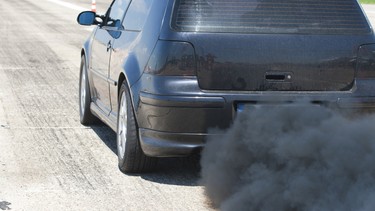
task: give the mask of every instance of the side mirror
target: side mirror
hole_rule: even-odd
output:
[[[91,11],[84,11],[79,14],[77,18],[77,22],[81,25],[89,26],[94,24],[98,24],[98,22],[96,20],[96,13]]]

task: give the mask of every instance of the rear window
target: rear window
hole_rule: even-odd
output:
[[[308,34],[365,34],[372,33],[366,19],[356,0],[230,0],[176,0],[172,20],[172,28],[177,31],[208,32],[258,33],[264,33],[268,34],[277,33]]]

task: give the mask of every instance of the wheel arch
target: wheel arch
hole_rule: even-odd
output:
[[[119,103],[120,97],[120,92],[122,84],[125,82],[126,87],[127,86],[130,96],[129,96],[131,101],[131,105],[133,109],[134,112],[136,112],[137,109],[136,109],[137,107],[135,106],[136,104],[137,106],[139,97],[133,92],[136,90],[133,90],[128,79],[124,73],[122,72],[121,72],[118,79],[117,94],[117,104]],[[135,113],[135,117],[137,120],[137,116],[136,113]],[[117,108],[118,110],[118,107]]]
[[[117,94],[118,99],[120,97],[119,94],[120,96],[120,91],[122,84],[125,80],[126,78],[124,73],[122,72],[121,72],[118,79],[118,83]]]
[[[93,90],[93,86],[92,88],[93,82],[91,76],[90,68],[90,64],[89,55],[86,54],[90,53],[86,51],[85,47],[84,46],[81,50],[81,57],[84,57],[85,63],[86,65],[87,77],[89,85],[90,95],[91,93],[91,99],[94,96],[95,92]]]
[[[143,69],[140,64],[135,54],[130,54],[125,60],[125,62],[122,67],[122,71],[117,75],[119,75],[117,80],[118,84],[116,96],[117,96],[117,103],[119,99],[120,89],[123,82],[126,81],[127,86],[130,93],[130,97],[132,102],[132,106],[135,112],[136,112],[139,99],[138,92],[139,94],[139,84],[137,83],[141,77],[143,73]]]

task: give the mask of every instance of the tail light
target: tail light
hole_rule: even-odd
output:
[[[197,65],[193,46],[187,42],[163,41],[159,40],[155,47],[151,56],[145,69],[145,73],[157,75],[170,76],[192,76],[196,75]]]
[[[370,44],[368,45],[361,45],[358,51],[357,62],[357,72],[356,77],[362,79],[375,79],[375,44]]]

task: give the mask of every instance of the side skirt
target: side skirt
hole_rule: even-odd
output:
[[[90,108],[91,112],[107,125],[114,131],[116,132],[117,130],[117,115],[115,115],[112,111],[109,116],[102,111],[95,103],[91,103]]]

